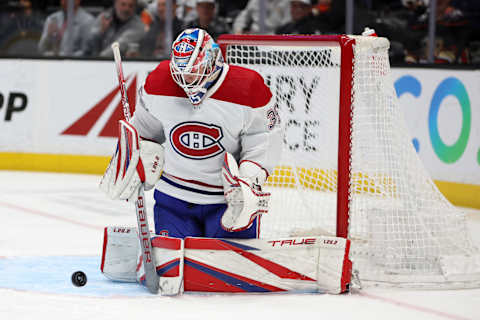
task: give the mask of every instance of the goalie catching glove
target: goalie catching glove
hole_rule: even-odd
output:
[[[160,178],[163,167],[164,159],[164,149],[162,145],[154,142],[140,139],[136,130],[129,122],[119,120],[119,134],[117,148],[112,158],[100,183],[100,189],[106,193],[112,199],[122,199],[127,200],[131,198],[143,182],[146,190],[150,190]]]
[[[225,153],[224,162],[222,170],[222,178],[224,193],[228,206],[222,217],[221,222],[222,228],[228,231],[233,232],[241,231],[250,227],[258,215],[268,212],[268,204],[270,197],[270,193],[263,192],[261,187],[267,178],[266,171],[253,162],[247,161],[241,162],[240,169],[235,159],[229,152]]]

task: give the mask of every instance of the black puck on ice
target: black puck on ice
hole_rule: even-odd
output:
[[[80,287],[84,286],[87,282],[87,277],[85,273],[81,271],[77,271],[72,274],[71,279],[72,282],[75,286]]]

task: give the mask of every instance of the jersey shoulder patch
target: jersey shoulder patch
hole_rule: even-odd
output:
[[[219,88],[210,98],[256,108],[263,107],[270,101],[272,94],[270,90],[266,85],[262,76],[256,71],[238,66],[234,66],[230,65],[228,72],[224,81]]]
[[[144,90],[145,88],[146,93],[153,95],[157,95],[177,97],[187,97],[183,89],[178,86],[173,80],[170,72],[169,61],[164,59],[152,72],[150,72],[145,81]]]

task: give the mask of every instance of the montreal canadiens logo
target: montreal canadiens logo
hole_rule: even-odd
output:
[[[197,160],[205,159],[213,157],[224,152],[225,150],[220,141],[223,137],[222,128],[212,124],[207,124],[199,122],[183,122],[173,128],[170,133],[170,141],[172,146],[177,153],[184,157]]]
[[[192,53],[195,48],[196,42],[190,39],[182,39],[174,44],[173,49],[174,47],[174,55],[177,57],[184,57],[188,56]]]

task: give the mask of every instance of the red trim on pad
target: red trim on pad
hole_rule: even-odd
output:
[[[316,280],[285,267],[279,264],[261,257],[248,251],[219,239],[199,238],[185,238],[185,248],[188,249],[215,250],[226,250],[233,251],[260,266],[266,270],[274,274],[283,279],[290,279],[310,281],[316,281]]]
[[[188,263],[185,263],[184,274],[184,287],[185,291],[197,291],[220,292],[249,292],[248,290],[229,284],[224,281],[188,265]],[[287,291],[287,290],[277,287],[229,272],[200,262],[189,258],[185,258],[185,262],[191,262],[213,271],[241,281],[266,290],[268,291],[275,292]]]
[[[175,250],[180,250],[181,246],[181,243],[182,239],[169,237],[159,236],[154,236],[151,241],[152,247]]]
[[[350,283],[351,281],[352,269],[352,263],[350,259],[349,258],[350,244],[352,243],[347,238],[346,242],[346,246],[343,265],[342,271],[341,284],[341,292],[346,292],[348,288],[347,287]]]
[[[179,265],[175,265],[177,266],[172,267],[164,273],[160,275],[162,276],[160,277],[178,277],[180,273]],[[156,267],[156,270],[157,272],[162,269],[168,266],[168,265],[172,265],[176,263],[176,262],[180,263],[180,258],[176,258]]]
[[[108,234],[107,231],[107,227],[104,228],[104,233],[103,248],[102,253],[101,266],[100,268],[102,273],[103,273],[105,260],[106,250]]]

